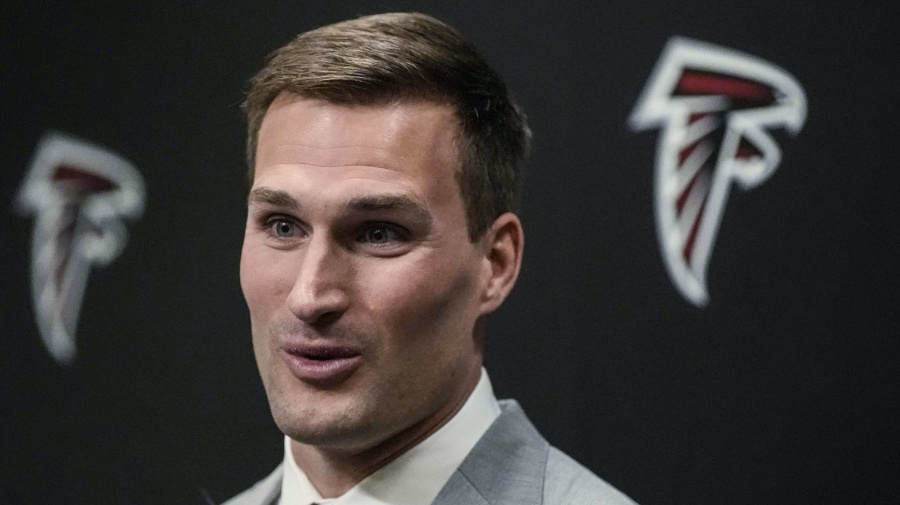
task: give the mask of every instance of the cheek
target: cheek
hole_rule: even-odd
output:
[[[449,343],[459,338],[467,338],[466,332],[474,322],[470,313],[476,285],[474,271],[461,256],[445,255],[441,258],[426,256],[407,262],[400,262],[374,274],[364,275],[359,278],[359,288],[365,291],[370,314],[377,314],[393,344],[413,349],[418,344],[440,347],[429,343],[429,335],[437,333]]]
[[[259,317],[265,317],[273,310],[277,308],[278,301],[284,299],[290,291],[290,277],[291,267],[288,256],[271,249],[245,240],[241,255],[240,270],[240,284],[251,315],[251,320],[255,326]]]

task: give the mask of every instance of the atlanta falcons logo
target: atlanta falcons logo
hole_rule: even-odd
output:
[[[63,364],[71,363],[76,354],[75,335],[81,304],[91,264],[106,265],[116,258],[124,248],[127,232],[122,219],[140,217],[144,207],[144,185],[140,174],[128,161],[98,146],[53,132],[42,139],[17,197],[17,206],[23,212],[36,215],[33,233],[31,273],[33,300],[38,329],[45,345],[53,358]]]
[[[629,120],[630,127],[636,131],[661,127],[657,150],[654,188],[657,235],[668,272],[674,284],[687,300],[698,306],[707,305],[706,269],[732,181],[745,189],[753,188],[767,179],[778,166],[781,156],[779,147],[765,129],[783,127],[793,134],[798,133],[806,119],[806,99],[803,90],[794,78],[782,69],[752,56],[710,44],[674,37],[668,43]]]

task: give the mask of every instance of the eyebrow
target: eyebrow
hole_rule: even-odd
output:
[[[410,214],[414,220],[426,225],[432,224],[432,216],[427,207],[411,196],[405,195],[383,194],[379,195],[370,195],[353,198],[345,206],[353,211],[362,212],[395,211],[404,212]],[[248,205],[270,205],[298,212],[301,208],[300,203],[286,192],[265,187],[261,187],[252,190],[248,196]]]
[[[430,224],[432,220],[432,216],[425,206],[417,200],[407,195],[399,195],[385,194],[383,195],[372,195],[353,198],[348,202],[347,207],[355,211],[365,212],[388,211],[395,211],[404,212],[410,214],[412,218],[421,223],[426,225]]]
[[[248,196],[248,205],[255,205],[266,204],[295,211],[300,209],[300,204],[286,192],[263,187],[252,189]]]

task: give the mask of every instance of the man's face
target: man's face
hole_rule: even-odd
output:
[[[478,378],[482,356],[473,336],[474,323],[483,312],[483,293],[491,269],[483,243],[469,241],[464,206],[454,175],[460,166],[455,145],[456,121],[451,107],[427,102],[404,102],[377,107],[336,105],[282,93],[269,108],[260,131],[241,262],[241,286],[250,310],[254,351],[276,424],[292,439],[315,446],[366,449],[415,424],[443,415],[463,401]]]

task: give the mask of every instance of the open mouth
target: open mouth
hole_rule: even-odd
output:
[[[358,351],[349,348],[333,347],[325,347],[327,348],[305,349],[289,349],[288,352],[293,355],[316,361],[324,361],[336,359],[345,359],[360,355]]]
[[[351,375],[361,362],[362,354],[358,349],[336,346],[299,346],[284,348],[282,355],[292,374],[300,380],[312,382],[328,382],[341,380]]]

